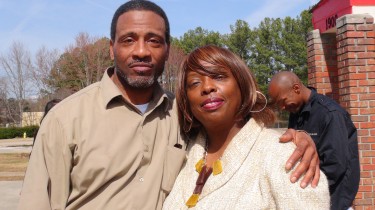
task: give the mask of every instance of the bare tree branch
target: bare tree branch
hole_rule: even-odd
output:
[[[10,91],[10,97],[14,97],[17,102],[17,118],[16,120],[19,124],[21,119],[25,101],[26,98],[32,91],[30,80],[30,74],[32,67],[31,59],[30,57],[30,53],[25,49],[23,44],[19,42],[14,42],[11,46],[7,55],[0,55],[0,64],[6,72],[7,76],[7,81],[9,86],[7,86],[8,91]]]
[[[32,70],[31,74],[34,82],[42,97],[46,97],[49,99],[50,95],[52,95],[55,91],[55,90],[54,86],[50,84],[50,79],[51,71],[58,60],[60,56],[60,55],[57,49],[50,50],[43,46],[37,52],[35,56],[35,66]]]

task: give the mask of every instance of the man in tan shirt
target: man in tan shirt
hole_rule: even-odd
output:
[[[152,2],[140,0],[127,2],[118,8],[112,20],[111,31],[110,52],[115,66],[106,70],[101,81],[87,87],[65,99],[54,107],[45,118],[38,133],[25,177],[19,205],[19,209],[43,210],[48,209],[101,209],[160,209],[165,198],[169,193],[185,159],[185,143],[180,136],[176,108],[173,95],[162,90],[157,81],[162,72],[168,55],[170,43],[170,33],[168,20],[163,10]],[[298,167],[294,176],[298,177],[309,169],[304,179],[308,181],[314,176],[316,157],[315,146],[302,139],[300,150],[305,151],[304,160]],[[291,166],[300,158],[298,152],[291,157]]]

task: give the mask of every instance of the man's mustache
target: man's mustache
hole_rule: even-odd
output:
[[[151,62],[146,60],[137,59],[132,61],[127,65],[130,66],[136,63],[143,63],[148,65],[152,65],[152,63]]]

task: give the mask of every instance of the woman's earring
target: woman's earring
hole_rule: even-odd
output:
[[[257,113],[263,111],[266,107],[268,102],[266,96],[262,93],[260,91],[256,91],[256,93],[258,93],[262,95],[265,99],[266,102],[262,109],[255,111],[249,111],[252,113]]]

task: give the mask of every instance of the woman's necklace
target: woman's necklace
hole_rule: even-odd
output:
[[[222,164],[220,158],[215,161],[214,162],[212,166],[213,167],[207,167],[206,164],[207,155],[208,147],[208,142],[206,139],[205,151],[202,158],[197,162],[195,166],[196,170],[199,174],[198,178],[196,182],[196,186],[193,193],[190,197],[186,203],[186,204],[189,208],[194,207],[197,203],[199,199],[199,197],[208,178],[211,174],[211,172],[214,176],[220,174],[222,171]]]
[[[215,160],[212,166],[212,172],[214,176],[220,174],[222,171],[222,164],[220,158],[216,160]],[[204,166],[206,165],[207,151],[205,151],[205,153],[203,157],[196,163],[195,167],[197,172],[200,173],[203,167]]]

